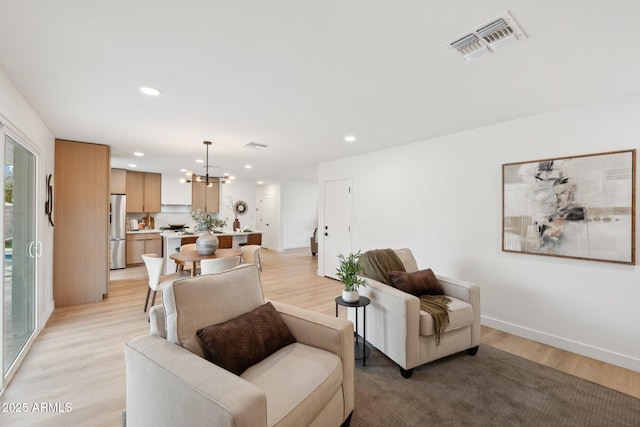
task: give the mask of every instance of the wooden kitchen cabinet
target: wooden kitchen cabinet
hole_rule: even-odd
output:
[[[111,194],[126,194],[126,177],[127,171],[124,169],[111,168]]]
[[[128,233],[126,239],[126,262],[127,266],[139,265],[143,263],[142,255],[148,253],[154,253],[162,257],[162,238],[159,233]]]
[[[138,264],[143,262],[141,256],[145,253],[145,240],[143,234],[127,234],[126,241],[126,265],[129,266]]]
[[[161,212],[161,174],[157,173],[145,173],[144,207],[144,212]]]
[[[126,178],[127,212],[132,213],[152,213],[161,211],[161,174],[144,172],[131,171],[127,171]]]
[[[55,191],[53,240],[53,295],[56,307],[100,301],[108,293],[109,275],[109,238],[110,146],[62,140],[55,140]]]
[[[159,256],[163,256],[162,245],[162,238],[159,233],[148,233],[145,242],[145,247],[146,253],[154,253]]]
[[[144,212],[144,173],[142,172],[127,171],[126,180],[126,197],[127,195],[126,208],[126,212]]]
[[[220,184],[218,179],[215,179],[215,181],[210,187],[203,183],[191,182],[192,190],[192,211],[200,210],[207,213],[218,213],[220,204],[220,195],[219,188]]]

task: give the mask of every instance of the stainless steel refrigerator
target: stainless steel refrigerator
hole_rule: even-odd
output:
[[[126,195],[112,194],[110,201],[110,270],[125,268],[126,264],[125,250],[126,244],[126,229],[125,225],[126,217]]]

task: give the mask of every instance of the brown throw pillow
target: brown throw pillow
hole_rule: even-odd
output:
[[[443,289],[431,269],[427,269],[414,272],[407,272],[393,271],[389,272],[392,286],[412,295],[419,297],[423,295],[444,295]]]
[[[212,325],[198,330],[197,335],[202,341],[208,353],[208,359],[217,365],[237,375],[242,374],[246,369],[271,355],[283,347],[295,342],[295,339],[286,325],[271,303],[269,302],[252,311],[220,324]]]

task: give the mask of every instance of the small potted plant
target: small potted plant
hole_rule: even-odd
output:
[[[362,267],[358,262],[361,255],[360,250],[356,253],[350,253],[347,255],[341,254],[337,255],[340,262],[339,268],[337,270],[337,276],[344,285],[344,289],[342,295],[342,299],[346,302],[357,302],[359,299],[358,287],[362,286],[366,286],[366,280],[358,275],[362,272]]]

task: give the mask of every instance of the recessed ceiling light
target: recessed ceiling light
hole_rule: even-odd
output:
[[[204,160],[200,159],[196,159],[196,163],[204,163]]]
[[[181,167],[180,172],[184,172],[182,173],[187,172],[187,169],[182,168]]]
[[[140,157],[144,156],[144,153],[140,152],[135,152],[133,153],[135,157],[136,156]]]
[[[262,185],[263,183],[263,181],[257,181],[258,186],[259,185]]]
[[[253,166],[248,164],[244,166],[246,170],[247,169],[251,169],[252,167]]]
[[[128,166],[133,168],[137,167],[137,165],[132,163],[133,164],[129,164]]]
[[[151,96],[158,96],[161,94],[160,90],[150,87],[146,87],[142,86],[144,87],[140,87],[140,92],[141,92],[146,95]]]
[[[354,142],[356,141],[356,137],[352,135],[347,135],[349,136],[345,136],[344,140],[347,142]]]

